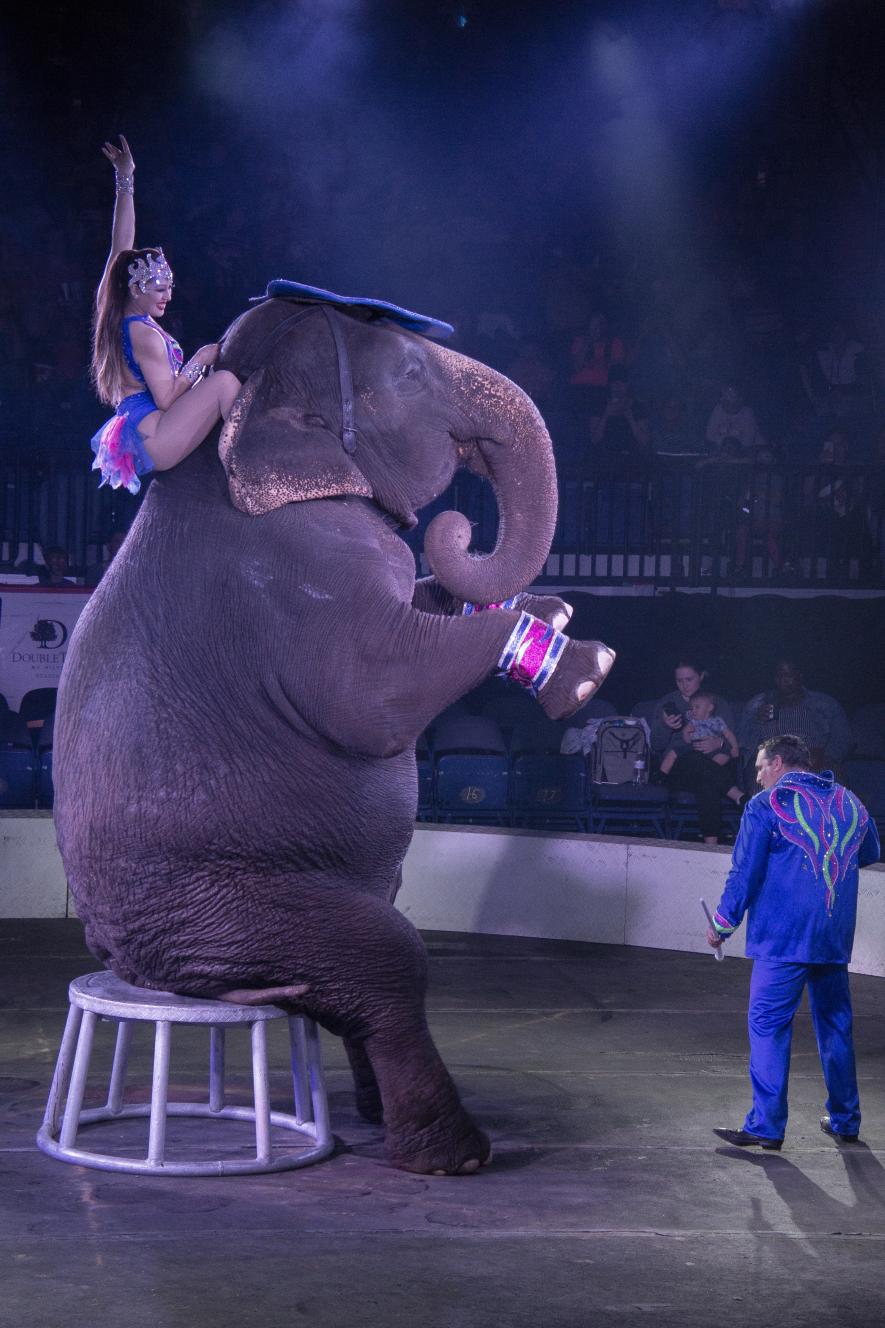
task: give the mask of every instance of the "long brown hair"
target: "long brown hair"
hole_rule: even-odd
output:
[[[104,403],[115,408],[125,394],[124,380],[127,368],[124,358],[121,333],[123,314],[129,294],[130,275],[128,269],[130,264],[138,258],[156,257],[160,251],[156,246],[142,249],[124,249],[116,256],[97,290],[93,330],[93,350],[91,364],[91,378],[99,399]]]

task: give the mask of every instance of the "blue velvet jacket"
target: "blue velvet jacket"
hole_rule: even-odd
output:
[[[723,938],[730,936],[748,911],[747,952],[750,957],[804,963],[847,963],[851,956],[856,920],[859,867],[878,861],[880,848],[876,827],[858,798],[835,780],[831,771],[815,773],[788,770],[772,788],[753,797],[744,810],[727,880],[713,923]]]

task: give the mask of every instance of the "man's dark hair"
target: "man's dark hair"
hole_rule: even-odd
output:
[[[774,757],[779,756],[786,767],[811,770],[812,762],[809,748],[802,739],[794,735],[778,735],[763,741],[759,746],[758,751],[764,754],[765,759],[771,761]]]

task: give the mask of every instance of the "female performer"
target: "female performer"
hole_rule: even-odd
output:
[[[207,376],[218,355],[218,344],[202,346],[185,365],[180,345],[158,325],[173,294],[173,275],[161,248],[135,249],[134,161],[126,139],[120,135],[120,148],[106,141],[102,150],[115,169],[116,195],[110,253],[97,291],[93,343],[92,376],[99,399],[115,408],[115,415],[93,436],[94,468],[102,472],[101,484],[126,488],[133,494],[140,490],[139,474],[171,468],[196,448],[220,419],[226,418],[241,385],[233,373],[222,370]]]

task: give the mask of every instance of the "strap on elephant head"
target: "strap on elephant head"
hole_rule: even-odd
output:
[[[323,314],[331,332],[336,353],[342,419],[340,437],[344,451],[350,455],[355,453],[357,444],[354,422],[353,382],[348,351],[341,329],[334,315],[334,310],[324,305],[313,304],[285,318],[273,329],[259,349],[257,358],[261,360],[294,326],[318,310]]]

